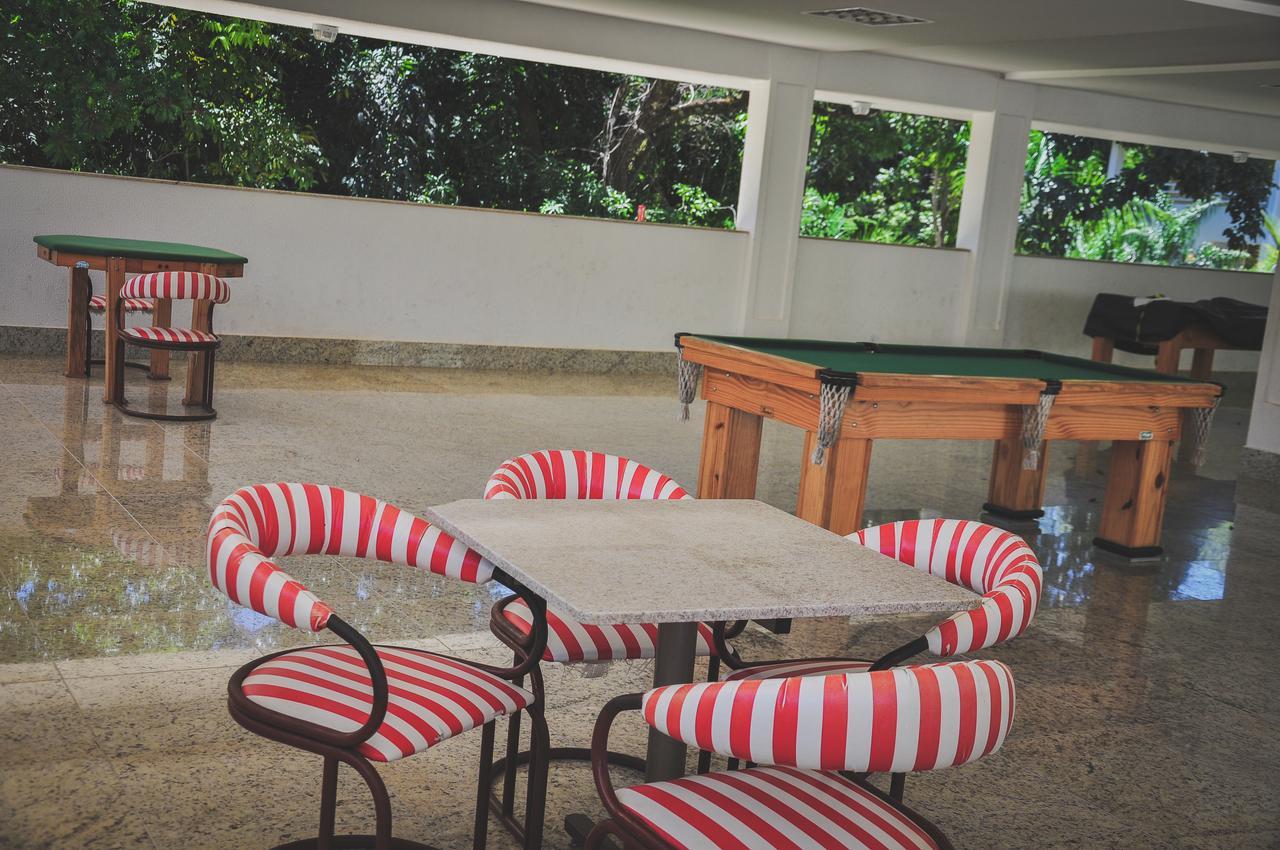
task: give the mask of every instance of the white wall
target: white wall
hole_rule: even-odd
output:
[[[1270,319],[1266,331],[1246,443],[1247,447],[1274,453],[1280,453],[1280,323],[1274,319],[1280,315],[1280,267],[1275,274],[1270,301]]]
[[[868,243],[802,238],[799,242],[792,307],[791,336],[799,338],[945,344],[956,342],[958,301],[969,257],[968,252]]]
[[[1255,304],[1268,304],[1273,277],[1264,274],[1107,263],[1081,260],[1018,256],[1014,258],[1013,275],[1006,315],[1004,346],[1030,348],[1088,357],[1092,343],[1081,331],[1094,295],[1105,292],[1142,296],[1160,293],[1175,299],[1193,301],[1222,295]],[[1258,366],[1258,353],[1222,351],[1215,356],[1215,370],[1254,371]],[[1116,362],[1151,369],[1153,360],[1116,351]],[[1182,366],[1189,369],[1191,353],[1186,352]]]
[[[244,279],[233,282],[232,301],[215,314],[216,329],[236,334],[637,350],[668,350],[676,330],[735,331],[748,237],[742,233],[193,185],[0,166],[0,325],[65,326],[67,272],[36,258],[32,236],[43,233],[70,233],[187,242],[226,249],[250,258]],[[96,291],[101,291],[102,275],[94,274]]]

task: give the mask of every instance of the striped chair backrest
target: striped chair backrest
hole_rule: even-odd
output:
[[[687,744],[745,761],[810,769],[897,773],[929,770],[968,763],[1000,749],[1014,718],[1015,691],[1011,670],[999,661],[983,660],[901,667],[878,671],[833,675],[675,685],[652,689],[643,696],[642,713],[648,725]]]
[[[207,540],[207,559],[211,582],[235,602],[300,630],[319,631],[325,627],[332,611],[326,604],[268,559],[296,553],[353,556],[426,569],[436,574],[480,584],[492,578],[493,566],[474,551],[430,524],[381,500],[339,488],[316,484],[274,483],[243,487],[219,503],[211,518]]]
[[[626,500],[631,499],[678,500],[693,497],[671,478],[637,462],[618,456],[582,450],[541,450],[511,459],[503,463],[491,476],[484,489],[484,499],[501,499]]]
[[[973,609],[956,614],[925,633],[931,653],[944,657],[985,648],[1018,636],[1030,625],[1038,606],[1042,585],[1042,569],[1034,553],[1020,536],[981,522],[946,519],[906,520],[869,528],[851,534],[849,538],[913,567],[983,594],[982,602]]]
[[[228,302],[231,289],[225,280],[212,275],[199,272],[169,271],[139,275],[129,278],[123,286],[120,295],[126,298],[162,298],[178,300],[207,300],[219,304]]]

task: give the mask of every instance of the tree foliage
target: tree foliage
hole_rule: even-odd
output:
[[[127,0],[8,0],[0,66],[0,160],[109,173],[568,214],[632,216],[643,203],[649,219],[722,226],[733,221],[729,199],[736,198],[746,106],[746,93],[355,37],[322,44],[304,30],[162,8]]]
[[[1156,214],[1172,190],[1195,204],[1222,203],[1233,221],[1225,232],[1229,249],[1240,250],[1265,235],[1264,209],[1272,188],[1273,163],[1253,159],[1239,165],[1226,156],[1196,151],[1140,145],[1123,145],[1123,164],[1114,174],[1108,175],[1111,141],[1033,130],[1029,147],[1018,234],[1018,250],[1022,253],[1068,256],[1081,234],[1099,231],[1097,226],[1132,205],[1130,214]]]
[[[968,122],[903,113],[878,112],[859,117],[846,105],[819,102],[815,106],[808,165],[809,174],[802,213],[801,235],[937,246],[954,245],[969,137]]]

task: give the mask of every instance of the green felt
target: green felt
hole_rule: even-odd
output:
[[[965,377],[1023,378],[1047,380],[1131,381],[1185,383],[1200,383],[1185,378],[1144,370],[1099,363],[1081,358],[1029,351],[955,347],[896,345],[876,343],[850,343],[697,335],[701,338],[737,346],[761,353],[794,360],[846,375],[864,372]]]
[[[55,234],[34,236],[34,240],[37,244],[54,251],[95,256],[108,256],[225,264],[242,264],[248,262],[245,257],[217,249],[189,244],[103,237]]]

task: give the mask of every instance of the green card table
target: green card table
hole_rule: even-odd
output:
[[[119,293],[127,275],[167,271],[194,271],[224,277],[242,277],[247,258],[214,248],[178,243],[72,235],[40,235],[34,237],[38,257],[55,265],[69,268],[68,319],[65,374],[69,377],[84,377],[88,340],[86,332],[91,285],[88,270],[98,270],[106,272],[106,295],[104,401],[109,403],[114,396],[114,359],[116,352],[115,317],[119,308]],[[184,404],[198,403],[203,396],[204,354],[190,356]],[[169,373],[169,352],[155,349],[151,354],[151,378],[166,379]],[[191,328],[209,331],[208,304],[194,301]],[[170,326],[172,305],[168,299],[157,299],[153,319],[156,326]]]
[[[681,402],[692,402],[701,370],[703,398],[707,401],[697,494],[699,498],[752,498],[755,492],[762,418],[772,418],[804,429],[807,433],[796,515],[843,535],[860,528],[871,449],[876,439],[978,439],[995,441],[986,512],[1017,519],[1041,517],[1047,440],[1114,441],[1096,545],[1131,558],[1157,557],[1171,463],[1171,446],[1184,436],[1202,450],[1223,387],[1218,384],[1035,351],[747,338],[678,334]]]

